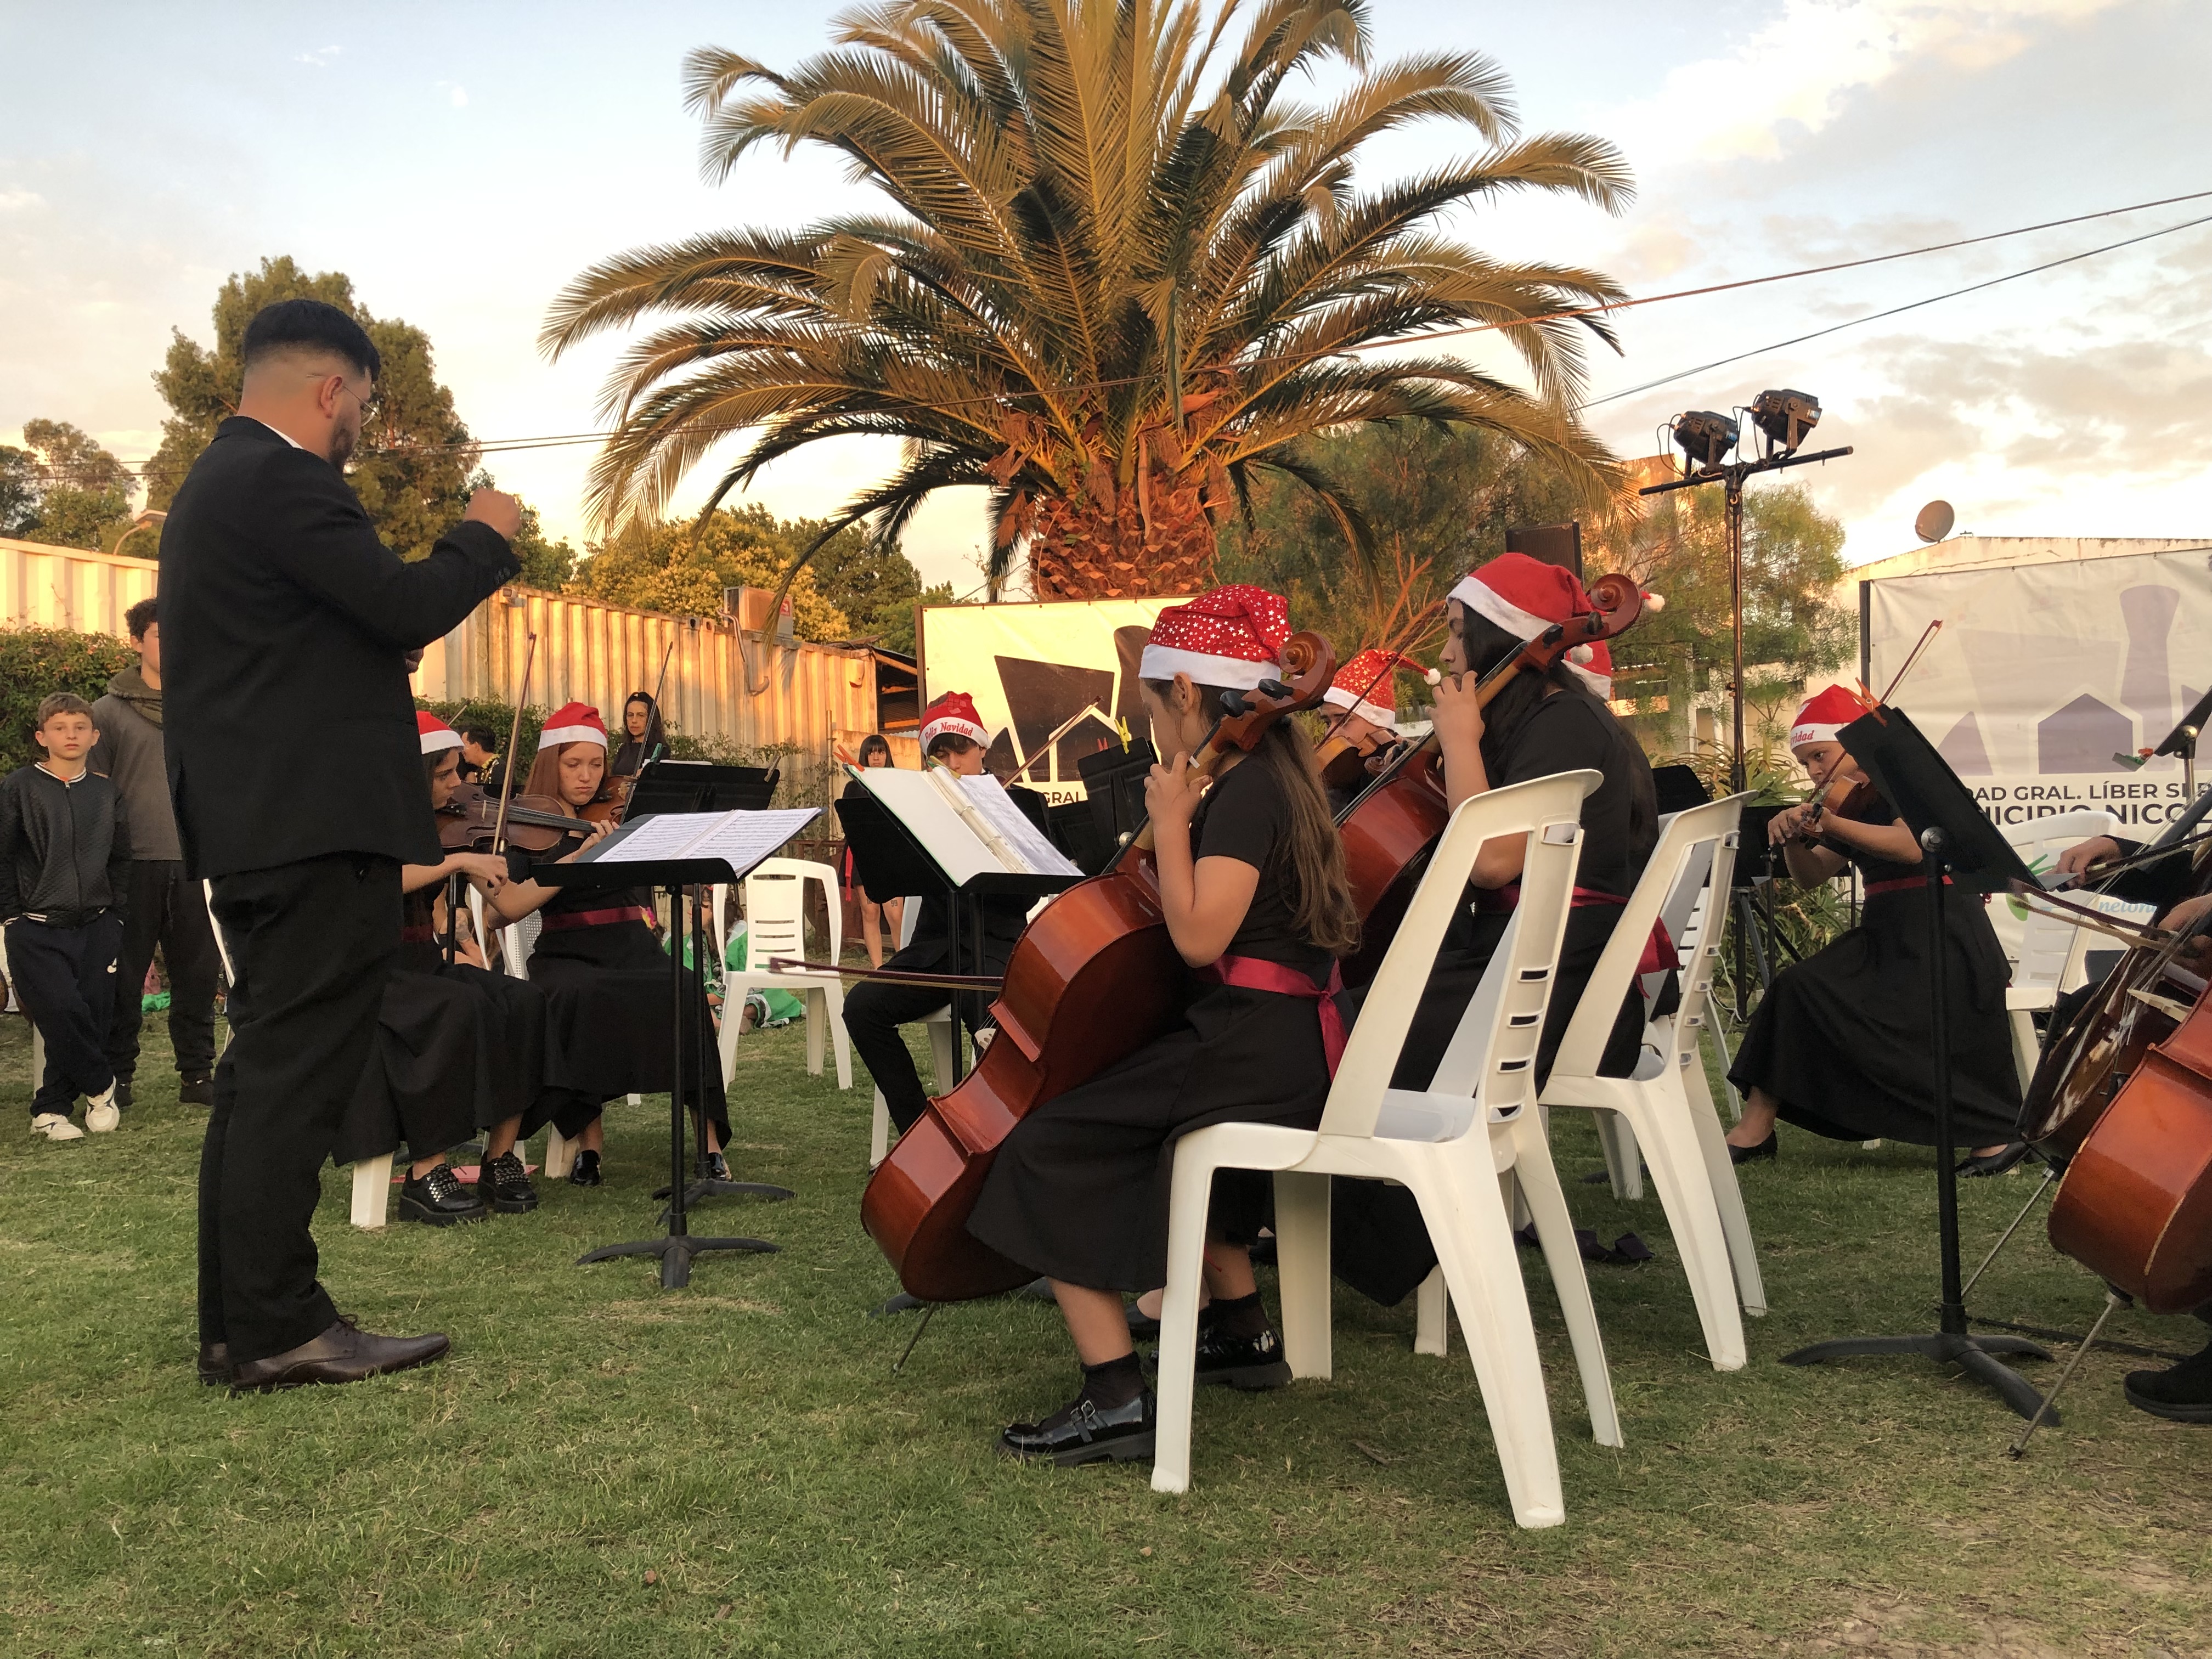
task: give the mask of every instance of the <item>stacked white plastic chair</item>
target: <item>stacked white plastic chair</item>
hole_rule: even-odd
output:
[[[1533,1060],[1555,970],[1581,841],[1579,807],[1601,778],[1587,769],[1529,781],[1472,798],[1455,812],[1368,996],[1331,1088],[1318,1131],[1237,1122],[1198,1129],[1178,1140],[1173,1170],[1168,1279],[1162,1321],[1154,1488],[1177,1492],[1188,1487],[1198,1302],[1210,1191],[1217,1168],[1273,1171],[1285,1355],[1296,1377],[1328,1377],[1332,1370],[1329,1197],[1332,1176],[1395,1180],[1414,1193],[1460,1316],[1515,1517],[1524,1527],[1559,1525],[1565,1514],[1548,1402],[1500,1176],[1516,1174],[1535,1222],[1573,1344],[1595,1439],[1616,1446],[1621,1438],[1594,1308],[1535,1104]],[[1498,836],[1528,837],[1520,908],[1493,961],[1497,995],[1477,994],[1427,1092],[1389,1086],[1436,954],[1483,842]]]
[[[940,1092],[949,1086],[955,1061],[955,1030],[949,1001],[924,1017],[921,1022],[930,1042],[933,1068],[933,1088]],[[873,1092],[869,1162],[872,1170],[889,1154],[892,1127],[887,1103],[879,1086]],[[908,896],[902,902],[902,918],[898,948],[902,950],[912,941],[923,900],[918,896]]]
[[[1724,892],[1733,872],[1737,827],[1746,795],[1735,795],[1672,816],[1627,903],[1571,1017],[1541,1096],[1545,1109],[1585,1108],[1618,1116],[1631,1133],[1615,1155],[1633,1169],[1639,1149],[1656,1185],[1698,1308],[1710,1358],[1717,1370],[1739,1370],[1747,1359],[1741,1311],[1764,1312],[1765,1298],[1747,1222],[1722,1127],[1703,1080],[1698,1027],[1684,1018],[1701,1006],[1720,949],[1718,935],[1701,929],[1698,945],[1680,969],[1682,1007],[1674,1016],[1647,1023],[1643,1060],[1632,1078],[1600,1077],[1596,1071],[1655,921],[1686,881],[1711,879],[1713,892]]]
[[[744,993],[754,988],[781,990],[805,999],[809,1072],[818,1076],[823,1069],[825,1034],[834,1048],[839,1088],[851,1088],[851,1049],[842,1019],[843,990],[842,977],[835,971],[780,970],[767,966],[772,958],[805,958],[805,892],[808,883],[819,884],[826,907],[828,959],[834,965],[842,957],[842,902],[834,871],[827,864],[773,857],[757,866],[744,882],[748,967],[726,969],[724,984],[725,1015],[719,1036],[725,1084],[732,1075]]]

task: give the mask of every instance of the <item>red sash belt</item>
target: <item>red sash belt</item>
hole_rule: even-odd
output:
[[[1199,977],[1219,983],[1315,1000],[1329,1076],[1334,1078],[1346,1045],[1346,1033],[1335,999],[1343,988],[1339,964],[1332,963],[1328,983],[1317,988],[1307,974],[1285,964],[1253,957],[1223,956],[1209,966],[1195,970]]]
[[[550,932],[616,924],[634,921],[650,926],[654,919],[652,912],[641,906],[623,906],[588,910],[561,912],[543,915],[541,931]]]
[[[1674,969],[1679,966],[1679,951],[1662,920],[1656,917],[1635,971],[1638,976]],[[1476,909],[1494,914],[1516,908],[1521,888],[1517,881],[1495,890],[1477,889]],[[1577,885],[1571,891],[1570,908],[1625,907],[1628,902],[1626,896]]]
[[[435,930],[431,925],[424,924],[416,926],[404,926],[400,933],[400,940],[404,944],[435,943]]]
[[[1923,889],[1927,884],[1923,877],[1906,877],[1868,884],[1863,890],[1864,896],[1869,897],[1885,893]],[[1948,886],[1953,884],[1952,878],[1946,875],[1942,879],[1942,884]]]

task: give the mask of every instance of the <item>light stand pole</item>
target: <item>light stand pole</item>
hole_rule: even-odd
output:
[[[1743,619],[1743,510],[1745,483],[1751,476],[1850,455],[1853,447],[1846,446],[1808,453],[1771,453],[1756,460],[1714,463],[1680,478],[1641,489],[1639,495],[1652,496],[1718,482],[1724,485],[1727,531],[1729,543],[1732,655],[1730,761],[1731,791],[1741,793],[1745,787]]]

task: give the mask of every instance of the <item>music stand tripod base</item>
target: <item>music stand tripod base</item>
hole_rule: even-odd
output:
[[[781,1246],[753,1238],[721,1237],[702,1237],[675,1234],[660,1238],[623,1243],[597,1249],[577,1259],[576,1266],[630,1256],[657,1255],[661,1259],[660,1282],[662,1288],[682,1288],[688,1285],[693,1256],[710,1251],[778,1253]]]
[[[1844,1338],[1819,1342],[1783,1356],[1780,1363],[1801,1366],[1847,1358],[1919,1355],[1941,1363],[1954,1364],[1996,1390],[2005,1404],[2023,1418],[2033,1419],[2044,1406],[2043,1395],[2016,1372],[1991,1356],[2002,1353],[2048,1360],[2053,1356],[2038,1344],[2021,1337],[1935,1332],[1927,1334]],[[2043,1421],[2057,1425],[2060,1420],[2054,1408],[2043,1410]]]
[[[684,1190],[684,1204],[688,1209],[705,1198],[728,1196],[756,1197],[766,1201],[782,1201],[795,1198],[794,1191],[769,1183],[725,1180],[701,1176],[688,1182]],[[653,1190],[652,1197],[666,1200],[672,1189],[665,1184]],[[660,1218],[664,1225],[670,1218],[672,1211],[665,1208]]]

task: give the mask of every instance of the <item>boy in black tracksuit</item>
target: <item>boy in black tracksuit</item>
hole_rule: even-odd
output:
[[[0,779],[0,927],[3,927],[9,971],[21,1002],[46,1044],[46,1070],[31,1104],[33,1132],[54,1140],[78,1139],[85,1133],[70,1121],[76,1095],[87,1096],[86,1127],[96,1133],[116,1128],[115,1076],[104,1052],[115,984],[128,842],[124,807],[111,781],[90,771],[84,758],[98,738],[88,702],[66,693],[50,696],[40,703],[35,735],[46,757]]]

